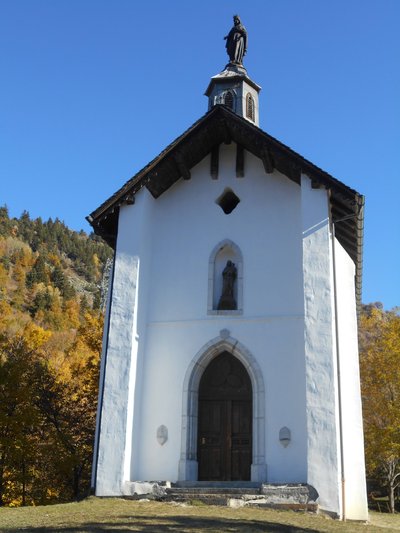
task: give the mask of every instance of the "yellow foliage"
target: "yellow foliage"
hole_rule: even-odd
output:
[[[68,328],[72,328],[77,329],[80,324],[80,308],[79,301],[75,300],[68,300],[65,304],[63,314],[64,312],[65,321],[68,326]]]
[[[24,231],[9,231],[6,238],[0,236],[0,354],[0,504],[14,506],[47,503],[58,499],[64,501],[79,497],[88,488],[94,433],[103,318],[90,308],[97,289],[96,282],[102,267],[102,247],[82,237],[78,243],[73,234],[58,222],[45,225],[40,220],[29,223],[29,217],[24,217]],[[75,247],[76,259],[70,258],[67,250]],[[28,243],[34,242],[35,252]],[[62,243],[58,251],[59,237]],[[99,250],[99,256],[92,251]]]
[[[13,276],[17,284],[24,284],[25,282],[26,271],[21,264],[16,264],[14,267],[13,272]]]
[[[58,255],[54,253],[49,253],[47,257],[49,263],[50,263],[54,266],[61,266],[61,261]]]
[[[0,263],[0,287],[2,288],[6,285],[8,278],[9,275],[8,272],[4,266]]]
[[[9,336],[18,335],[25,326],[25,325],[31,321],[30,317],[24,313],[15,308],[9,303],[3,300],[4,301],[0,301],[0,334]]]
[[[36,350],[43,347],[43,345],[47,343],[51,337],[52,333],[35,324],[31,322],[26,325],[23,333],[24,335],[25,341],[28,347],[33,350]]]
[[[0,251],[1,255],[6,256],[11,256],[17,252],[24,251],[31,254],[31,249],[28,245],[17,238],[13,237],[7,237],[1,241]]]
[[[360,323],[360,363],[364,421],[366,459],[367,469],[369,476],[382,479],[389,488],[390,504],[394,510],[394,499],[393,492],[396,487],[400,485],[400,317],[392,312],[386,312],[377,308],[373,308],[361,316]]]

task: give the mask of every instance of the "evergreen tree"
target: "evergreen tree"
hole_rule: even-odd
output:
[[[6,236],[10,235],[12,224],[12,223],[9,217],[8,207],[5,205],[0,207],[0,236],[6,237]]]
[[[48,279],[48,275],[45,261],[42,255],[39,255],[36,260],[31,270],[26,277],[26,286],[29,288],[33,287],[34,284],[41,283],[47,283]]]
[[[34,315],[39,311],[47,311],[51,308],[52,302],[52,296],[50,293],[48,288],[47,288],[43,291],[39,291],[35,296],[31,310],[32,314]]]
[[[60,290],[61,294],[63,293],[65,285],[66,285],[67,281],[62,268],[60,266],[56,265],[53,270],[51,274],[50,278],[54,285],[56,287]]]

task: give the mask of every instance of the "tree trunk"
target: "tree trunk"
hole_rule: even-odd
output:
[[[4,469],[2,465],[0,465],[0,507],[3,506],[3,501],[4,483]]]
[[[80,485],[82,470],[82,465],[75,465],[73,469],[73,492],[74,500],[78,501],[80,496]]]
[[[395,490],[393,485],[391,484],[389,484],[388,494],[389,498],[389,509],[391,513],[395,513]]]
[[[22,466],[22,506],[26,506],[26,469],[25,462],[23,459]]]

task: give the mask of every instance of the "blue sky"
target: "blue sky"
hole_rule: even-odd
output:
[[[387,309],[400,305],[400,224],[399,220],[400,164],[400,0],[203,0],[199,2],[184,0],[135,2],[131,0],[0,0],[0,205],[7,204],[12,216],[19,216],[25,208],[32,217],[59,218],[73,229],[91,231],[84,218],[187,128],[207,111],[207,100],[203,94],[211,77],[222,70],[227,61],[223,38],[232,26],[232,15],[238,12],[250,36],[244,63],[251,78],[263,87],[260,97],[260,127],[337,178],[366,196],[363,302],[382,301]]]

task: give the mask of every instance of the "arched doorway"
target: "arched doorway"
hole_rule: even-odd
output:
[[[212,481],[251,480],[252,450],[252,387],[250,378],[243,364],[226,350],[212,360],[204,371],[199,384],[198,415],[198,442],[197,446],[198,464],[198,479]]]

